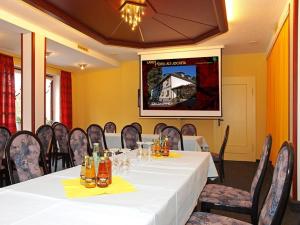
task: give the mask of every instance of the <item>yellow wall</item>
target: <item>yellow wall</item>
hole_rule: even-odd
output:
[[[258,54],[250,54],[232,55],[228,55],[223,57],[223,62],[222,66],[223,76],[254,76],[256,81],[255,86],[256,84],[256,147],[257,151],[256,158],[260,158],[260,155],[262,148],[265,136],[266,136],[266,86],[267,88],[266,73],[267,68],[266,63],[266,58],[265,54],[260,53]]]
[[[117,125],[118,132],[126,124],[136,121],[142,124],[144,133],[152,133],[156,123],[162,122],[179,127],[185,123],[190,122],[194,123],[197,127],[198,133],[204,136],[211,147],[214,148],[213,137],[213,125],[214,121],[210,120],[169,119],[145,119],[139,118],[139,111],[137,105],[137,91],[139,87],[139,66],[138,61],[123,62],[120,67],[113,69],[108,69],[95,71],[76,73],[72,73],[73,97],[73,127],[80,127],[85,128],[92,123],[97,123],[102,126],[108,121],[114,121]],[[258,152],[260,153],[263,140],[265,135],[266,91],[266,63],[264,54],[245,54],[241,55],[229,55],[223,56],[223,63],[222,68],[224,76],[256,76],[257,114],[256,121]],[[215,151],[219,151],[217,147]]]
[[[273,139],[272,149],[270,158],[271,158],[273,164],[275,164],[278,152],[281,146],[284,141],[289,140],[289,62],[289,18],[287,18],[268,57],[267,62],[267,81],[268,79],[267,95],[268,99],[267,104],[267,111],[268,115],[267,122],[267,131],[272,133]]]

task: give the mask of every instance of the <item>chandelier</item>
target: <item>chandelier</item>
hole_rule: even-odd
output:
[[[141,21],[141,18],[144,14],[144,9],[147,5],[144,3],[126,0],[125,0],[123,4],[121,6],[119,10],[120,10],[122,19],[127,23],[128,23],[132,30],[134,31],[137,26]]]

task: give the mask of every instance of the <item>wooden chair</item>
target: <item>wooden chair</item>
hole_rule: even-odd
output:
[[[91,151],[93,148],[93,144],[95,143],[99,143],[99,146],[100,150],[104,150],[107,149],[106,139],[105,137],[104,130],[99,125],[95,124],[91,124],[87,129],[88,138],[89,138],[90,147]]]
[[[113,122],[107,122],[104,126],[104,132],[109,133],[116,133],[116,124]]]
[[[7,166],[7,164],[4,158],[5,152],[5,147],[11,135],[11,133],[8,128],[4,127],[1,126],[0,129],[0,183],[2,188],[3,186],[3,181],[5,180],[7,186],[10,183],[9,174]]]
[[[20,131],[11,136],[11,137],[5,148],[5,152],[11,184],[13,184],[24,181],[41,176],[48,173],[46,163],[44,157],[42,153],[42,145],[40,141],[36,135],[29,131]],[[16,180],[14,176],[13,169],[13,165],[16,169],[16,174],[18,179]]]
[[[169,142],[171,151],[172,150],[182,150],[183,152],[184,148],[182,135],[180,131],[180,130],[173,126],[167,126],[162,129],[161,134],[163,136],[168,137]]]
[[[58,123],[53,127],[55,140],[55,145],[53,154],[55,165],[55,171],[57,171],[57,164],[59,160],[62,160],[62,167],[65,168],[69,168],[71,165],[71,159],[69,154],[68,137],[69,139],[68,132],[69,132],[67,127],[63,124],[62,123]]]
[[[281,224],[287,205],[290,193],[294,163],[294,150],[291,144],[284,142],[278,155],[274,170],[272,179],[272,183],[259,215],[258,224],[279,225]],[[208,225],[225,224],[246,225],[250,225],[248,223],[227,217],[209,213],[205,212],[194,212],[191,216],[189,220],[185,225]]]
[[[229,126],[227,125],[225,132],[224,138],[219,153],[211,153],[213,158],[213,160],[217,167],[219,172],[220,180],[222,183],[225,176],[224,165],[224,155],[228,139],[229,133]]]
[[[121,142],[122,148],[127,148],[133,150],[137,148],[138,147],[137,142],[142,140],[141,137],[141,133],[132,125],[127,125],[122,129],[121,134]]]
[[[137,122],[134,122],[130,125],[134,126],[142,135],[142,125],[141,124]]]
[[[42,145],[42,152],[46,161],[47,168],[50,174],[51,172],[51,167],[52,151],[53,145],[54,133],[53,128],[49,125],[43,125],[39,127],[36,132],[36,135],[39,139]]]
[[[163,128],[167,126],[167,124],[163,123],[159,123],[157,124],[156,124],[154,128],[154,132],[152,133],[156,134],[160,134]]]
[[[199,202],[201,202],[201,210],[206,212],[210,212],[210,209],[216,209],[246,214],[251,215],[251,220],[253,224],[257,224],[258,220],[258,208],[260,192],[262,187],[266,172],[272,145],[272,138],[269,134],[265,139],[262,153],[261,158],[251,185],[250,192],[239,189],[222,185],[216,184],[207,184],[204,188],[199,198]]]
[[[192,124],[184,124],[181,129],[181,132],[183,136],[197,136],[197,131],[196,127]]]
[[[84,130],[83,130],[80,128],[75,128],[70,132],[68,140],[70,159],[71,157],[71,165],[74,166],[81,165],[84,159],[85,155],[91,155],[91,153],[89,151],[89,144],[88,137]]]

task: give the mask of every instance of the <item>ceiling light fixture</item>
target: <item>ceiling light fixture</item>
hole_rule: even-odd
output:
[[[79,64],[79,66],[81,70],[85,70],[87,66],[87,64]]]
[[[124,2],[119,9],[120,10],[122,19],[127,23],[128,23],[132,30],[134,31],[136,27],[140,22],[141,24],[141,18],[144,14],[144,10],[147,5],[144,3],[126,0]]]

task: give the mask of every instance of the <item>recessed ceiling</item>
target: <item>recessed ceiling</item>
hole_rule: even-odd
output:
[[[203,46],[224,45],[223,54],[236,54],[257,52],[266,53],[280,16],[289,0],[231,0],[233,4],[233,20],[229,22],[229,31],[224,34],[209,38],[196,45],[197,46]],[[0,12],[7,12],[22,19],[22,20],[39,27],[46,28],[49,32],[54,33],[67,39],[80,44],[96,52],[120,61],[127,60],[138,60],[137,52],[142,50],[138,48],[118,47],[117,46],[105,45],[98,41],[66,25],[60,21],[27,4],[22,1],[15,0],[13,5],[11,0],[1,0],[0,8]],[[17,26],[10,23],[3,22],[12,17],[0,16],[0,51],[11,53],[16,55],[20,55],[20,33],[24,33],[29,32],[30,26],[27,27],[28,31]],[[102,68],[110,66],[100,60],[96,60],[92,57],[83,58],[84,53],[77,51],[70,52],[67,47],[60,45],[61,53],[53,56],[53,61],[55,56],[55,62],[50,63],[59,66],[65,66],[69,68],[73,71],[78,69],[77,62],[91,64],[90,68]],[[62,49],[68,49],[65,53]],[[48,63],[52,59],[50,56]],[[96,61],[100,63],[95,64]],[[272,5],[272,7],[267,6]]]
[[[68,25],[97,40],[104,44],[141,48],[158,47],[162,47],[180,45],[194,44],[211,36],[223,33],[228,30],[225,5],[225,0],[191,0],[187,1],[177,0],[131,0],[134,2],[142,2],[146,4],[144,15],[141,22],[133,32],[129,26],[121,17],[119,9],[124,0],[93,0],[85,1],[63,0],[24,0],[24,1],[54,17]]]

